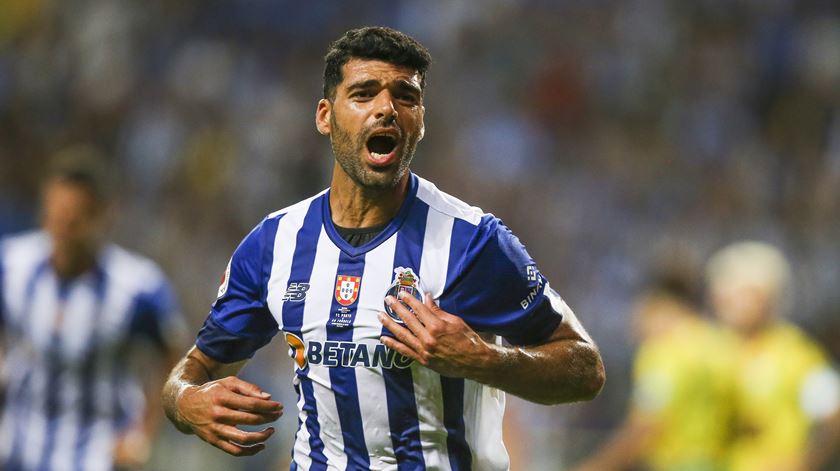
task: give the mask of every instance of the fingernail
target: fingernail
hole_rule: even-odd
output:
[[[385,300],[388,305],[392,305],[395,301],[395,299],[393,296],[389,295],[387,296],[386,296]]]
[[[406,297],[406,293],[404,292],[399,292],[398,294],[398,298],[400,299],[404,299]]]
[[[381,312],[380,311],[377,315],[379,320],[382,321],[386,320],[385,319],[385,314]]]
[[[267,392],[261,392],[260,395],[262,398],[266,398],[266,399],[271,397],[271,394]]]

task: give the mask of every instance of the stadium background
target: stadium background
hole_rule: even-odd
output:
[[[494,212],[518,233],[544,272],[576,311],[601,347],[610,379],[602,395],[591,404],[546,408],[511,400],[511,417],[519,432],[508,441],[527,443],[530,450],[517,458],[520,469],[556,469],[584,454],[622,419],[627,396],[632,344],[628,314],[632,302],[656,266],[662,247],[680,244],[701,259],[726,242],[746,237],[768,240],[781,246],[793,261],[796,278],[792,317],[840,356],[840,54],[840,3],[829,1],[759,0],[703,0],[683,2],[659,0],[327,1],[199,1],[3,0],[0,4],[0,235],[37,225],[38,183],[48,156],[67,145],[94,144],[112,156],[123,176],[113,239],[160,261],[176,285],[193,333],[200,327],[228,257],[238,242],[264,214],[325,188],[332,162],[328,142],[315,132],[312,114],[321,89],[322,57],[328,42],[350,27],[371,24],[390,25],[413,35],[429,47],[434,58],[427,94],[427,134],[413,168],[445,190]],[[269,453],[247,460],[234,460],[164,425],[149,469],[169,470],[176,456],[181,470],[264,469],[284,459],[296,424],[293,412],[285,416]],[[279,338],[248,366],[245,373],[294,408],[289,359]]]

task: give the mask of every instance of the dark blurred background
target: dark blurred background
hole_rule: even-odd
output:
[[[335,1],[311,2],[268,0],[226,1],[1,0],[0,5],[0,235],[38,225],[38,185],[48,156],[69,145],[95,144],[111,155],[123,175],[112,239],[160,261],[176,285],[192,331],[197,333],[232,249],[264,215],[325,188],[332,164],[329,144],[314,128],[314,109],[321,92],[322,57],[329,42],[351,27],[386,24],[415,36],[429,48],[434,59],[426,94],[427,131],[413,169],[446,191],[501,217],[521,238],[554,286],[576,311],[602,349],[610,380],[600,398],[587,405],[545,408],[510,399],[511,418],[519,431],[508,441],[528,443],[528,451],[517,458],[521,469],[557,469],[587,453],[624,416],[633,346],[628,315],[633,300],[654,271],[661,248],[677,243],[703,258],[720,245],[741,238],[759,238],[780,245],[793,262],[796,277],[792,319],[815,335],[837,357],[840,352],[840,63],[840,4],[835,1],[753,0],[651,0]],[[165,425],[149,469],[169,470],[177,456],[179,470],[267,469],[287,456],[296,424],[293,411],[281,420],[283,432],[264,457],[235,461]],[[282,339],[277,339],[248,366],[245,373],[294,408],[290,363]]]

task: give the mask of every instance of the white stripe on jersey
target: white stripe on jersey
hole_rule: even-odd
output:
[[[291,272],[293,258],[296,246],[297,234],[303,224],[309,204],[318,196],[316,196],[271,214],[269,218],[282,216],[279,220],[274,242],[272,267],[267,287],[267,304],[280,329],[284,329],[282,315],[284,302],[283,298],[286,292]]]
[[[312,460],[310,457],[311,448],[310,447],[310,435],[309,430],[306,424],[306,420],[307,416],[304,411],[305,400],[302,389],[297,403],[298,413],[298,418],[300,422],[299,428],[295,436],[295,442],[293,448],[293,461],[298,464],[300,470],[308,470],[311,466]],[[298,379],[295,375],[295,384],[298,384]]]
[[[89,471],[111,471],[113,464],[110,455],[105,455],[99,451],[105,449],[109,450],[114,448],[115,442],[115,434],[114,425],[107,421],[98,419],[90,429],[90,441],[82,460],[84,470]]]
[[[27,426],[22,444],[23,448],[23,462],[26,467],[36,467],[43,453],[48,424],[43,412],[46,406],[47,398],[48,371],[44,368],[33,367],[32,387],[28,388],[31,392],[26,422]],[[29,338],[34,342],[34,348],[40,350],[50,344],[51,328],[36,328],[36,326],[51,326],[58,307],[57,284],[51,274],[47,273],[38,280],[33,288],[33,294],[29,311],[31,315],[31,319],[23,319],[27,331],[31,332]]]
[[[426,466],[431,469],[450,470],[450,465],[446,439],[447,433],[444,421],[443,396],[439,374],[415,362],[412,369],[419,421],[421,442]],[[445,285],[447,270],[439,268],[448,266],[451,236],[454,218],[430,208],[428,212],[420,267],[419,280],[427,295],[435,299],[441,295]]]
[[[389,432],[386,391],[381,367],[372,368],[354,368],[359,393],[359,406],[363,423],[364,437],[370,459],[370,470],[396,469],[396,459]],[[376,314],[383,310],[384,294],[381,287],[390,285],[393,275],[393,262],[397,236],[394,235],[366,255],[361,287],[359,292],[358,307],[354,324],[353,342],[369,343],[371,338],[377,339],[381,333],[382,326]]]
[[[483,385],[471,380],[464,380],[464,415],[466,439],[472,452],[473,461],[472,468],[476,470],[489,469],[509,469],[509,458],[502,439],[502,422],[505,406],[505,393],[495,388]]]
[[[330,368],[322,365],[310,364],[308,376],[312,383],[320,428],[320,438],[324,445],[324,453],[331,468],[343,470],[347,467],[347,457],[344,451],[344,442],[335,397],[331,389]],[[340,251],[332,243],[322,226],[319,237],[310,282],[310,290],[314,292],[329,292],[334,291]],[[308,342],[305,332],[322,330],[327,325],[331,311],[332,297],[306,297],[303,313],[302,332],[304,342]]]

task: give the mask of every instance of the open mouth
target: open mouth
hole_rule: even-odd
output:
[[[378,163],[385,163],[389,160],[397,146],[398,142],[396,136],[385,134],[378,134],[369,138],[367,142],[367,148],[373,160]]]

